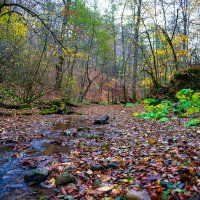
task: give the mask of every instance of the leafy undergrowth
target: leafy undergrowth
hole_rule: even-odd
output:
[[[141,112],[143,107],[124,107],[120,105],[90,105],[77,108],[74,111],[85,114],[82,116],[70,116],[60,115],[42,116],[36,115],[24,117],[17,116],[13,117],[4,117],[0,122],[1,127],[1,132],[0,136],[2,140],[13,140],[17,142],[14,149],[16,156],[20,156],[20,153],[26,152],[29,147],[30,142],[37,137],[43,137],[40,133],[43,129],[47,129],[53,132],[52,124],[60,122],[74,121],[76,123],[77,118],[83,120],[86,126],[89,126],[89,130],[81,132],[82,136],[75,135],[69,139],[67,136],[63,137],[59,145],[63,146],[67,144],[70,148],[66,153],[68,156],[64,158],[58,154],[44,157],[33,158],[25,162],[27,168],[34,164],[40,167],[47,167],[49,170],[49,175],[47,180],[43,185],[52,189],[51,199],[79,199],[96,200],[100,199],[109,200],[115,200],[125,199],[126,189],[131,188],[138,190],[146,190],[149,194],[152,200],[167,199],[199,199],[200,180],[199,157],[200,152],[199,143],[200,130],[198,126],[192,127],[186,127],[187,118],[174,118],[164,124],[154,120],[149,121],[132,117],[132,112]],[[66,171],[76,178],[75,184],[66,186],[56,186],[55,181],[56,177]],[[103,126],[94,126],[92,123],[97,116],[107,114],[110,116],[110,123]],[[48,198],[41,194],[39,198],[43,199]]]
[[[182,117],[195,116],[195,115],[199,116],[200,110],[200,92],[196,92],[196,94],[193,90],[189,89],[182,89],[176,93],[176,97],[179,101],[177,103],[167,100],[162,100],[159,104],[159,100],[153,99],[145,99],[144,101],[144,105],[145,103],[144,110],[147,112],[137,113],[133,113],[133,116],[138,116],[139,119],[153,119],[160,120],[160,122],[166,122],[171,119],[169,118],[171,117],[173,118],[175,113],[177,117]],[[191,120],[186,123],[186,126],[191,126],[196,125],[200,123],[200,118],[196,118]]]

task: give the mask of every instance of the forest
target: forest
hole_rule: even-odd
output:
[[[200,0],[13,0],[0,0],[0,199],[30,199],[51,200],[55,199],[84,200],[200,200],[200,194],[200,41]]]

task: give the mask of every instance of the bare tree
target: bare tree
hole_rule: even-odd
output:
[[[137,101],[137,90],[136,92],[137,86],[137,77],[138,63],[139,49],[138,45],[139,41],[139,30],[140,28],[141,14],[142,0],[138,0],[137,4],[135,5],[137,5],[136,22],[135,26],[134,41],[134,54],[133,52],[134,56],[133,69],[133,73],[132,90],[132,101],[135,102]]]

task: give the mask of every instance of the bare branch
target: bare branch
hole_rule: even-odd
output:
[[[40,16],[28,8],[22,5],[14,3],[4,3],[0,5],[0,10],[4,7],[8,7],[15,6],[20,8],[26,11],[27,12],[33,17],[37,18],[42,24],[51,34],[56,42],[60,44],[62,48],[66,50],[66,51],[70,56],[70,52],[68,50],[57,37],[53,31],[51,29],[44,21]]]

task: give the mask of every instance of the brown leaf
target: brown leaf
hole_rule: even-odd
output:
[[[109,191],[113,189],[113,185],[106,185],[104,186],[103,186],[97,189],[97,191],[104,192],[105,192]]]
[[[111,176],[109,175],[102,175],[101,180],[103,183],[109,181],[111,178]]]
[[[90,194],[102,194],[102,191],[98,191],[97,189],[87,189],[87,192],[85,193]]]
[[[112,193],[113,195],[117,195],[121,193],[121,189],[119,188],[114,188],[113,190],[112,188]]]
[[[66,188],[61,187],[61,193],[64,195],[68,194],[67,193],[65,189]]]

